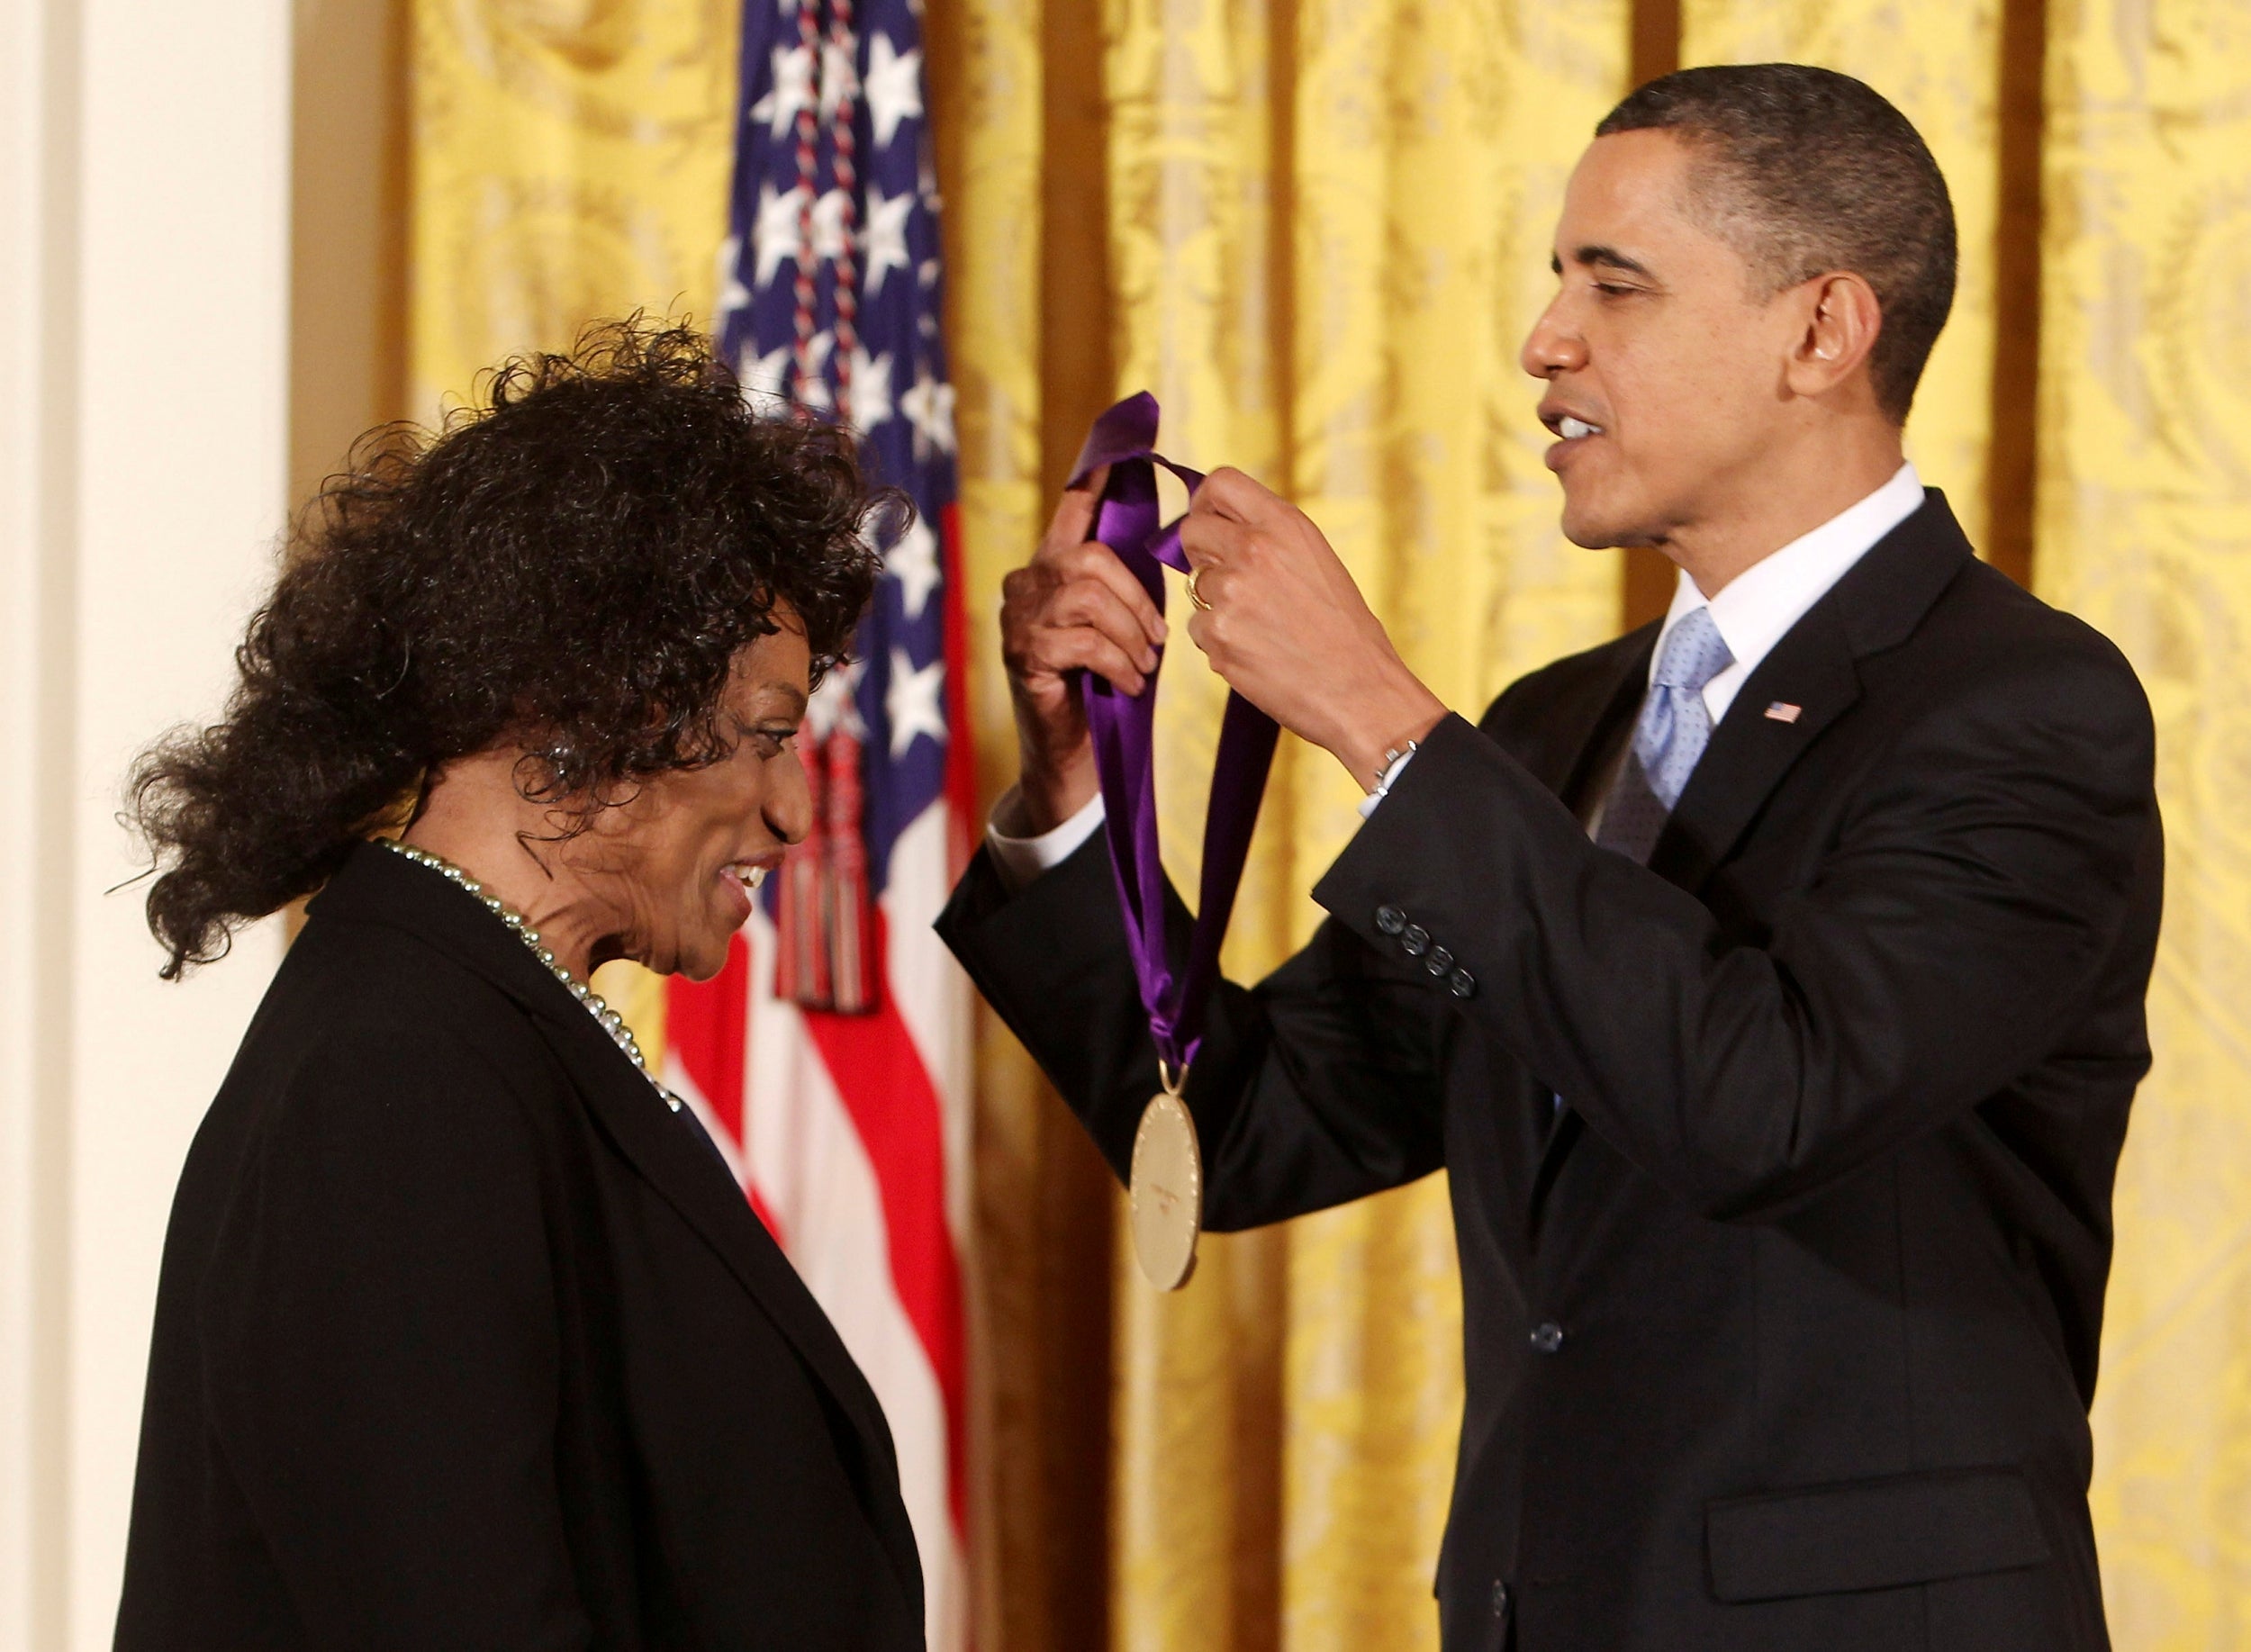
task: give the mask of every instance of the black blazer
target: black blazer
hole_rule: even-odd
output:
[[[430,871],[366,845],[316,898],[188,1155],[165,1249],[117,1644],[124,1652],[477,1648],[910,1648],[923,1646],[923,1588],[888,1431],[875,1399],[819,1308],[755,1217],[690,1114],[673,1114],[589,1016],[486,909]]]
[[[1646,869],[1590,844],[1575,814],[1624,741],[1642,697],[1655,626],[1549,667],[1512,686],[1482,723],[1442,723],[1314,892],[1332,915],[1304,950],[1254,989],[1224,987],[1187,1089],[1207,1153],[1207,1214],[1219,1229],[1271,1222],[1449,1168],[1465,1295],[1467,1407],[1438,1590],[1448,1652],[1516,1644],[1526,1651],[2084,1652],[2107,1644],[2084,1492],[2114,1168],[2147,1052],[2143,1008],[2161,898],[2151,720],[2137,680],[2112,645],[1978,562],[1935,493],[1814,606],[1754,672],[1713,736]],[[940,927],[1121,1171],[1155,1073],[1100,837],[1012,899],[987,860],[972,866]]]

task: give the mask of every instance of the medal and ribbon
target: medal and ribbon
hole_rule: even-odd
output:
[[[1137,1259],[1146,1278],[1161,1290],[1177,1290],[1192,1274],[1202,1218],[1202,1163],[1194,1122],[1183,1097],[1187,1077],[1199,1046],[1207,1004],[1218,976],[1219,952],[1241,880],[1278,736],[1276,722],[1231,690],[1226,700],[1206,818],[1198,904],[1185,956],[1176,972],[1166,949],[1165,883],[1159,851],[1153,776],[1154,701],[1163,650],[1139,696],[1125,695],[1092,671],[1083,674],[1081,689],[1107,816],[1105,824],[1128,944],[1157,1057],[1161,1088],[1145,1107],[1135,1135],[1129,1177],[1131,1226]],[[1109,470],[1089,536],[1113,550],[1163,613],[1166,602],[1162,567],[1190,572],[1177,523],[1162,522],[1155,473],[1161,465],[1194,493],[1204,477],[1155,452],[1160,411],[1155,399],[1144,392],[1114,405],[1098,419],[1073,469],[1073,488],[1106,465]]]

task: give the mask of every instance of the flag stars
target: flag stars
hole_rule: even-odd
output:
[[[745,343],[738,362],[738,377],[746,402],[757,410],[762,400],[787,400],[793,354],[793,347],[785,344],[762,356],[754,356],[755,343]]]
[[[926,736],[942,744],[947,736],[943,704],[944,663],[941,657],[918,671],[904,649],[891,649],[890,679],[886,692],[886,713],[890,725],[890,754],[895,762],[908,753],[918,736]]]
[[[773,86],[766,95],[753,104],[747,113],[750,119],[767,122],[771,137],[777,141],[788,130],[800,112],[818,108],[813,53],[801,45],[790,48],[774,47],[771,57]]]
[[[872,37],[864,93],[872,124],[877,148],[890,146],[902,120],[923,116],[924,111],[920,82],[921,50],[918,48],[899,55],[887,35],[878,32]]]
[[[734,312],[749,306],[751,294],[739,277],[743,239],[738,235],[731,235],[726,239],[719,252],[718,271],[719,292],[718,304],[719,329],[723,330],[728,318]]]
[[[812,210],[812,250],[817,260],[838,261],[847,255],[852,227],[853,202],[848,193],[840,188],[832,188],[818,197]]]
[[[805,248],[800,221],[806,202],[806,191],[801,185],[782,193],[768,184],[763,185],[752,238],[755,255],[754,284],[761,288],[770,284],[782,261],[795,263],[804,257]]]
[[[877,185],[871,185],[868,193],[868,213],[863,251],[865,291],[871,299],[880,293],[889,270],[909,268],[910,261],[907,245],[907,229],[917,198],[910,193],[887,198]]]
[[[899,582],[904,615],[910,621],[919,621],[941,579],[937,538],[919,514],[885,556],[886,573]]]
[[[819,113],[824,122],[832,121],[838,108],[853,101],[860,92],[860,83],[852,55],[832,37],[825,45],[822,56],[819,86]]]
[[[819,745],[840,727],[863,741],[868,732],[857,708],[856,691],[867,667],[864,660],[854,660],[839,666],[827,676],[808,704],[804,731],[810,736],[809,745]]]
[[[950,455],[955,451],[955,436],[954,421],[954,387],[933,377],[927,363],[918,366],[916,383],[899,397],[899,409],[913,424],[918,457],[926,456],[932,448]]]
[[[891,373],[892,358],[889,352],[872,357],[863,347],[855,344],[850,354],[851,403],[845,414],[863,434],[893,419]]]

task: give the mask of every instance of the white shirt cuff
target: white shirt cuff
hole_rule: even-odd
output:
[[[1103,799],[1098,792],[1072,817],[1044,834],[1025,836],[1010,835],[1000,829],[1003,820],[1014,823],[1022,805],[1013,787],[996,805],[985,840],[1003,882],[1013,894],[1071,856],[1103,826],[1106,817]]]
[[[1414,749],[1409,749],[1386,768],[1375,790],[1358,804],[1359,814],[1363,820],[1370,817],[1384,799],[1416,754]]]

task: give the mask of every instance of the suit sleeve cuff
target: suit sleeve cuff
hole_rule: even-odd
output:
[[[1001,830],[1003,821],[1012,822],[1017,811],[1017,792],[1012,789],[996,806],[985,837],[996,871],[1008,893],[1018,893],[1044,873],[1067,860],[1101,827],[1106,818],[1103,801],[1099,793],[1068,819],[1045,833],[1018,837]]]
[[[1481,873],[1474,887],[1502,887],[1505,871],[1521,855],[1523,844],[1508,839],[1538,835],[1537,816],[1546,810],[1570,820],[1557,800],[1467,721],[1451,713],[1421,743],[1415,762],[1396,776],[1384,803],[1360,829],[1313,889],[1314,899],[1381,953],[1424,971],[1458,1000],[1477,994],[1482,978],[1505,950],[1495,944],[1508,925],[1487,912],[1465,920],[1469,887],[1463,861],[1472,858]]]

